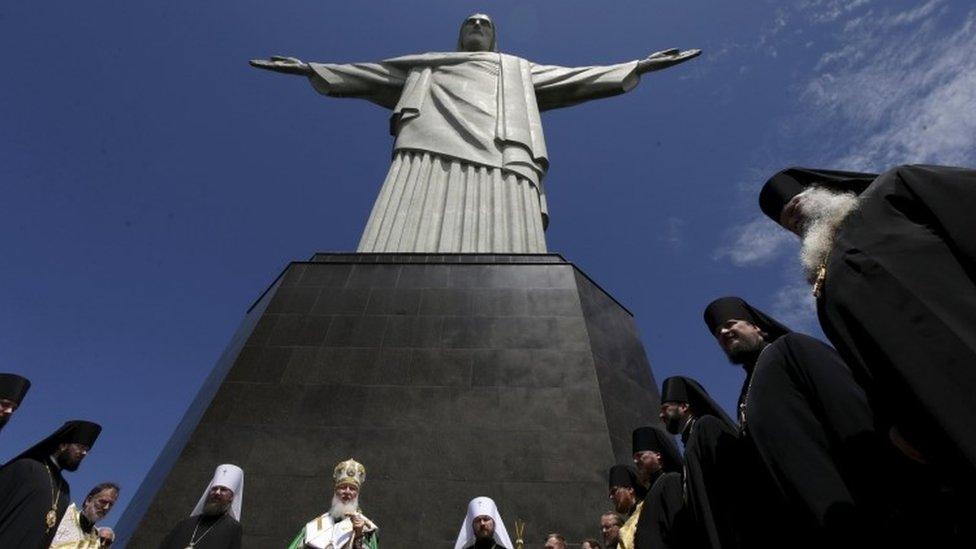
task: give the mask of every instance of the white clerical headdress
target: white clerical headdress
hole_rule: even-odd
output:
[[[487,497],[476,497],[470,501],[465,518],[463,522],[454,549],[462,549],[473,546],[476,540],[473,525],[474,519],[480,516],[488,516],[492,518],[495,524],[494,537],[495,543],[507,549],[513,549],[513,545],[493,500]]]
[[[242,507],[244,484],[244,474],[241,468],[232,464],[222,464],[217,467],[212,480],[204,491],[200,499],[191,514],[191,516],[197,516],[202,514],[209,493],[212,487],[217,486],[221,486],[230,489],[234,494],[232,503],[228,512],[235,520],[240,521]]]

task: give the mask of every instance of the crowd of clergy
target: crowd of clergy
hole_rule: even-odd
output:
[[[745,374],[734,419],[724,412],[697,380],[682,376],[666,378],[661,388],[660,426],[645,426],[632,431],[632,463],[608,464],[608,510],[600,517],[566,517],[593,529],[594,538],[568,541],[557,532],[529,543],[551,549],[577,546],[587,549],[721,549],[917,547],[976,547],[976,197],[976,170],[915,164],[876,174],[793,168],[775,174],[762,188],[758,202],[765,215],[801,239],[800,260],[815,299],[822,330],[832,345],[793,330],[739,297],[719,297],[704,307],[704,325],[722,353]],[[97,525],[117,501],[120,487],[109,481],[93,487],[79,504],[73,503],[64,473],[76,470],[101,433],[98,424],[75,419],[0,467],[0,548],[98,548],[112,545],[113,531]],[[160,549],[229,549],[241,547],[244,471],[232,464],[221,464],[190,514],[171,528]],[[379,549],[379,526],[364,515],[359,496],[367,475],[364,465],[350,459],[334,466],[332,507],[303,526],[287,549]],[[483,496],[470,500],[454,549],[522,549],[521,531],[513,539],[493,499]],[[27,395],[31,382],[16,374],[0,374],[0,429]]]

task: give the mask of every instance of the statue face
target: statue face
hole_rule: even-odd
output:
[[[471,52],[482,51],[491,51],[493,45],[495,41],[495,31],[492,22],[485,17],[479,16],[474,16],[469,18],[462,24],[459,43],[461,51],[467,51]]]

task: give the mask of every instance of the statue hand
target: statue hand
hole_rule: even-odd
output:
[[[299,59],[293,57],[277,56],[271,56],[271,59],[254,59],[249,62],[251,66],[262,69],[277,72],[289,74],[308,75],[311,71],[310,67]]]
[[[638,72],[642,74],[646,72],[661,70],[684,62],[700,55],[701,49],[681,50],[675,48],[654,52],[646,58],[638,62]]]

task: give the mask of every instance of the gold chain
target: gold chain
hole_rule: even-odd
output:
[[[55,491],[54,480],[54,476],[49,465],[45,462],[45,467],[48,473],[51,489],[52,508],[45,514],[45,522],[46,526],[45,535],[57,524],[57,508],[60,496],[60,486],[58,486],[57,491]]]

